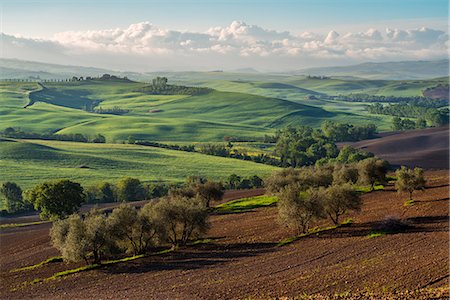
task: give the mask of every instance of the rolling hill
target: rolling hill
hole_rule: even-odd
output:
[[[202,95],[150,95],[142,91],[143,83],[130,81],[98,80],[73,82],[49,82],[42,85],[31,82],[2,82],[0,86],[1,106],[0,111],[4,117],[0,121],[0,130],[10,127],[19,127],[27,132],[80,133],[93,136],[98,133],[105,135],[109,141],[122,141],[131,136],[137,139],[144,139],[156,141],[200,142],[209,141],[222,141],[224,136],[231,136],[246,140],[257,140],[279,128],[289,125],[306,125],[318,127],[323,120],[347,121],[350,117],[353,123],[375,122],[382,129],[387,127],[385,118],[368,116],[362,107],[352,104],[344,104],[341,109],[337,103],[325,102],[292,101],[256,94],[215,90]],[[287,85],[254,83],[260,90],[273,92],[272,87],[294,94],[298,88]],[[103,109],[119,108],[128,112],[121,115],[99,113],[84,109],[93,106]]]
[[[403,165],[410,167],[420,167],[428,169],[449,169],[449,126],[425,129],[421,130],[416,130],[383,135],[379,138],[351,143],[351,146],[360,149],[374,153],[377,156],[387,160],[393,165],[397,167]]]
[[[146,182],[158,180],[169,182],[184,182],[189,175],[201,175],[216,179],[224,179],[234,173],[244,177],[255,175],[263,177],[268,176],[276,167],[235,159],[212,156],[196,153],[171,150],[145,146],[117,144],[97,144],[34,140],[20,140],[2,139],[0,143],[1,154],[0,167],[0,178],[4,181],[14,181],[24,188],[28,188],[47,180],[66,178],[88,185],[102,181],[109,181],[114,182],[126,176],[138,178]]]
[[[370,62],[348,66],[328,67],[310,68],[297,71],[293,74],[314,75],[339,76],[348,76],[365,78],[370,79],[405,80],[406,79],[429,79],[439,77],[448,76],[449,72],[449,63],[448,59],[441,59],[443,60],[429,61],[410,61],[390,62],[378,63]]]

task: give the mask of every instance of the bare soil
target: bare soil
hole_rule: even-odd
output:
[[[59,253],[50,246],[48,236],[49,224],[0,230],[0,299],[7,299],[236,299],[249,298],[263,299],[279,297],[299,297],[305,294],[312,295],[316,298],[351,293],[358,299],[367,299],[370,293],[373,299],[379,299],[388,295],[400,295],[397,299],[418,298],[427,299],[440,294],[434,289],[444,289],[442,297],[448,294],[449,266],[449,177],[447,171],[426,171],[430,186],[423,192],[415,192],[415,205],[404,207],[408,195],[396,193],[392,187],[363,195],[364,204],[361,211],[348,214],[343,218],[353,217],[353,224],[305,237],[283,247],[277,247],[278,242],[294,235],[292,231],[278,224],[276,207],[259,208],[248,212],[232,214],[217,214],[211,216],[211,228],[207,235],[213,243],[187,247],[168,254],[148,257],[95,270],[79,273],[55,280],[36,284],[22,285],[37,278],[46,278],[61,270],[77,267],[78,264],[52,263],[33,270],[10,273],[11,269],[37,263]],[[369,238],[370,234],[391,218],[397,218],[407,226],[398,232]],[[432,289],[430,293],[407,294],[415,289]],[[327,220],[315,225],[322,227],[331,225]]]
[[[355,148],[374,153],[375,155],[388,161],[395,166],[404,165],[410,167],[421,167],[427,169],[449,169],[449,126],[441,127],[385,134],[378,138],[351,143],[345,143],[350,145]]]

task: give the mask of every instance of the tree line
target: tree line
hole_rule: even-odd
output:
[[[329,96],[331,99],[340,101],[353,102],[371,102],[394,103],[408,104],[412,105],[426,107],[432,107],[436,108],[441,107],[448,105],[448,101],[444,99],[434,99],[426,97],[420,96],[412,96],[408,97],[400,96],[395,96],[371,95],[367,94],[355,93],[356,94],[341,95],[333,96]]]
[[[227,179],[221,182],[210,180],[201,176],[189,176],[184,183],[179,184],[160,182],[145,183],[136,178],[127,177],[123,178],[116,183],[102,182],[84,187],[79,183],[68,180],[50,181],[39,184],[24,192],[20,186],[13,182],[6,182],[2,184],[0,193],[3,197],[6,205],[6,210],[1,212],[2,215],[13,214],[35,210],[40,211],[42,219],[51,219],[64,217],[78,209],[83,203],[92,204],[137,201],[164,197],[173,193],[184,191],[183,194],[192,196],[198,194],[204,196],[205,205],[209,207],[209,202],[228,189],[244,189],[259,188],[264,185],[264,180],[255,175],[248,177],[243,177],[232,173]]]
[[[383,105],[378,103],[371,105],[367,106],[367,111],[370,113],[377,114],[390,115],[398,117],[417,118],[417,128],[426,127],[428,123],[431,126],[441,126],[448,123],[448,109],[439,109],[419,106],[408,104],[393,104]]]
[[[88,143],[105,143],[106,139],[103,135],[99,134],[95,135],[94,137],[90,137],[86,135],[78,133],[70,134],[62,134],[46,133],[26,132],[21,129],[17,128],[8,127],[0,133],[3,136],[8,138],[27,139],[55,140],[60,141],[68,141]]]

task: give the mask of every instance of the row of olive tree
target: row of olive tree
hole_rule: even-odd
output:
[[[99,263],[106,258],[130,253],[135,255],[147,253],[152,247],[169,244],[173,247],[186,245],[190,240],[197,238],[208,229],[208,211],[203,200],[196,196],[192,198],[177,195],[150,202],[139,210],[129,205],[124,204],[114,209],[109,216],[98,210],[91,210],[86,216],[81,217],[77,214],[72,214],[68,218],[55,221],[50,232],[52,243],[61,253],[64,260],[73,262],[82,261],[89,263]]]
[[[295,169],[285,169],[273,175],[267,182],[268,191],[277,195],[279,199],[278,206],[279,218],[282,223],[297,230],[301,233],[307,232],[310,224],[313,220],[329,217],[334,224],[339,224],[339,218],[349,210],[360,210],[362,203],[360,196],[353,185],[357,183],[369,185],[373,191],[375,183],[386,184],[386,176],[388,169],[388,162],[377,158],[368,158],[357,163],[351,164],[325,164],[327,165]]]

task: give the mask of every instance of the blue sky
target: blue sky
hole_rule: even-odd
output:
[[[281,70],[330,65],[345,65],[371,61],[425,60],[446,58],[448,51],[448,0],[271,0],[191,1],[185,0],[169,1],[131,0],[127,1],[109,0],[90,1],[86,0],[70,1],[58,0],[0,0],[1,9],[0,36],[0,57],[6,57],[65,64],[73,64],[140,71],[159,69],[181,70],[206,69],[227,69],[253,67],[262,70]]]
[[[69,1],[44,0],[38,1],[2,0],[2,32],[31,36],[47,37],[59,31],[101,29],[123,27],[136,22],[149,21],[162,27],[181,30],[205,30],[212,26],[225,26],[234,20],[238,20],[268,28],[295,32],[308,30],[325,31],[333,29],[357,27],[363,28],[385,25],[397,27],[404,24],[439,27],[445,26],[448,14],[448,1],[442,0],[317,0],[301,1],[288,0],[270,1],[266,0],[198,1],[181,0],[175,1],[150,1],[138,0],[123,1],[111,0],[89,1],[85,0]]]

